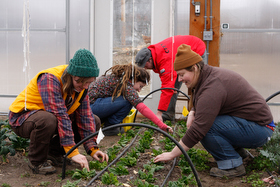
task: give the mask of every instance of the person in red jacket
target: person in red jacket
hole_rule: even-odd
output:
[[[167,38],[160,42],[141,49],[137,54],[135,59],[136,63],[139,67],[143,67],[147,69],[152,69],[156,73],[158,73],[161,80],[161,88],[174,88],[180,89],[182,83],[178,82],[176,70],[175,72],[173,66],[177,49],[181,44],[186,44],[191,46],[191,50],[203,57],[205,52],[206,47],[204,42],[200,38],[190,35],[177,35]],[[172,90],[168,89],[162,90],[158,107],[157,117],[163,121],[167,120],[174,121],[175,119],[175,109],[178,93]]]

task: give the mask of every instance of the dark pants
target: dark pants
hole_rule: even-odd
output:
[[[13,130],[17,135],[21,137],[30,139],[29,152],[28,154],[29,160],[33,165],[39,165],[43,163],[47,160],[47,154],[48,156],[50,142],[52,138],[57,130],[57,118],[51,113],[44,111],[39,111],[29,117],[22,125],[16,128],[13,128]]]
[[[21,137],[30,139],[30,143],[28,157],[30,162],[34,165],[39,165],[46,162],[48,154],[50,153],[56,156],[60,156],[65,154],[64,150],[60,143],[60,139],[58,134],[57,125],[58,124],[57,119],[53,114],[45,111],[38,111],[32,115],[20,126],[16,128],[13,128],[13,130],[17,135]],[[74,134],[75,143],[80,142],[81,138],[78,132],[78,128],[74,120],[72,120],[72,127]],[[99,130],[101,123],[99,118],[94,114],[96,127],[96,131]]]
[[[171,98],[169,105],[169,106],[166,112],[163,112],[162,116],[164,120],[168,120],[173,121],[175,120],[175,115],[176,105],[177,99],[179,92],[176,93],[175,92]],[[179,90],[181,88],[182,82],[178,82],[178,75],[174,86],[174,87],[178,89]]]

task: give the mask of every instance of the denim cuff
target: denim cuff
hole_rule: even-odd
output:
[[[221,169],[225,170],[226,169],[230,169],[240,166],[242,163],[243,165],[242,157],[238,157],[240,158],[227,160],[217,161],[218,168]]]

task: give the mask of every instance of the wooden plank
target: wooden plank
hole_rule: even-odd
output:
[[[209,42],[209,49],[208,64],[213,66],[217,66],[217,68],[220,64],[219,52],[220,42],[220,0],[212,0],[212,24],[213,36],[213,40]],[[203,32],[205,29],[205,17],[204,19],[205,13],[205,0],[195,0],[195,2],[200,2],[200,14],[199,16],[195,15],[195,8],[193,4],[192,6],[192,1],[190,1],[190,25],[189,34],[192,35],[196,36],[202,39],[203,41]],[[206,28],[209,32],[210,26],[210,0],[207,0],[207,11]],[[205,43],[206,45],[206,41],[204,41]]]

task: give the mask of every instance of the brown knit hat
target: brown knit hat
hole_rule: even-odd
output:
[[[174,63],[174,69],[175,71],[189,67],[203,60],[200,55],[199,55],[193,51],[192,51],[190,46],[185,44],[183,44],[178,47]]]

